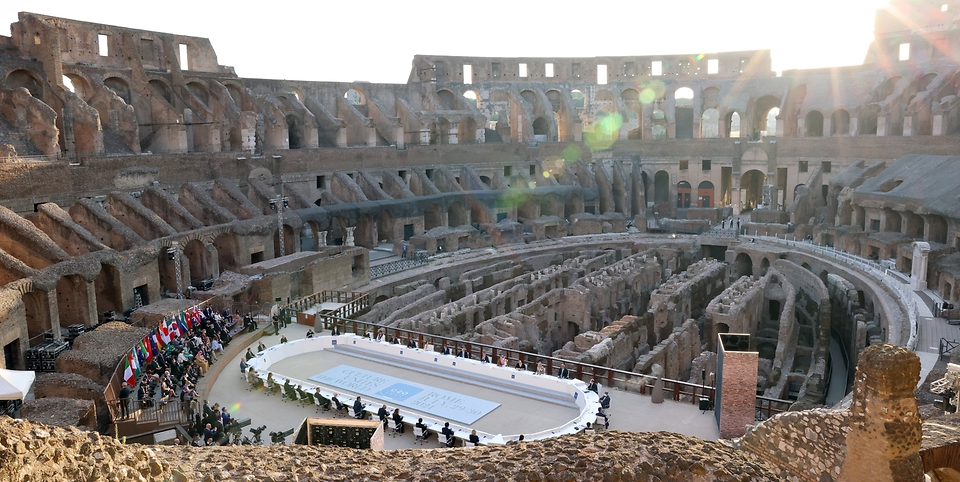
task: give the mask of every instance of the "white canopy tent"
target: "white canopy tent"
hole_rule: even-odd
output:
[[[20,400],[24,399],[34,383],[35,375],[35,371],[24,371],[0,369],[0,400]]]

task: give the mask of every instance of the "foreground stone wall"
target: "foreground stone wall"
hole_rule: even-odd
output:
[[[211,447],[198,449],[189,447],[124,445],[114,439],[75,429],[64,429],[0,417],[0,479],[12,482],[44,480],[127,481],[201,481],[406,480],[411,481],[468,480],[563,481],[575,480],[642,481],[664,480],[698,482],[727,481],[778,481],[781,475],[766,463],[738,450],[719,443],[668,433],[634,433],[612,432],[566,436],[538,442],[515,443],[505,446],[458,448],[446,450],[405,450],[386,452],[371,452],[336,447],[276,446]]]
[[[799,480],[812,482],[833,481],[839,476],[846,449],[846,436],[849,431],[850,410],[833,410],[817,409],[800,412],[788,412],[780,414],[748,429],[745,435],[734,442],[734,446],[745,450],[780,467],[788,468],[792,475],[789,480]]]

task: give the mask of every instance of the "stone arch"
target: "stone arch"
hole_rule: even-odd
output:
[[[6,77],[4,81],[5,88],[10,89],[14,89],[22,87],[27,89],[34,98],[42,98],[43,88],[41,77],[26,69],[18,69],[10,72]]]
[[[470,215],[471,219],[474,224],[484,224],[493,222],[490,216],[487,206],[480,202],[475,200],[470,202]]]
[[[59,278],[56,285],[56,292],[57,304],[60,326],[64,327],[75,324],[90,326],[92,319],[96,319],[96,315],[90,312],[90,304],[88,299],[86,281],[80,275],[67,275]]]
[[[736,270],[736,279],[744,276],[753,276],[753,261],[751,257],[746,253],[741,252],[737,256],[735,260]]]
[[[152,79],[148,81],[148,86],[152,93],[164,99],[171,104],[173,103],[172,91],[168,84],[164,81],[160,79]]]
[[[720,126],[719,111],[714,108],[709,108],[704,111],[701,120],[701,127],[700,138],[720,138]]]
[[[674,92],[675,106],[674,120],[675,126],[675,138],[682,139],[689,139],[693,138],[693,114],[694,92],[690,87],[681,87]]]
[[[480,97],[477,92],[478,91],[472,90],[466,90],[463,94],[464,98],[472,102],[475,107],[479,109],[481,108],[481,101]]]
[[[86,101],[94,96],[94,92],[86,78],[78,74],[72,73],[64,73],[64,84],[68,79],[71,85],[67,88],[73,92],[73,93],[83,100]]]
[[[22,295],[22,300],[24,307],[28,336],[30,340],[29,344],[33,346],[43,341],[42,335],[52,327],[51,313],[51,309],[47,292],[34,288],[33,290],[26,292]]]
[[[283,233],[283,255],[286,256],[294,253],[296,249],[295,242],[296,231],[293,227],[285,223],[282,225]],[[280,232],[278,228],[274,233],[273,237],[274,253],[274,257],[280,257]]]
[[[758,98],[754,103],[752,120],[750,130],[752,139],[759,139],[762,135],[769,136],[776,136],[776,131],[775,127],[776,119],[780,112],[781,100],[774,96],[769,95]],[[774,129],[770,133],[771,118]]]
[[[131,90],[127,81],[120,77],[110,77],[103,80],[104,85],[122,99],[126,104],[131,104],[132,100]]]
[[[552,193],[541,197],[540,200],[540,216],[553,216],[562,217],[564,208],[564,204],[557,195]]]
[[[878,122],[880,111],[879,105],[875,104],[871,104],[864,107],[862,112],[860,121],[858,127],[858,135],[876,135],[878,130]]]
[[[354,245],[364,247],[371,249],[377,246],[379,240],[378,239],[377,225],[370,214],[364,214],[359,217],[354,230]]]
[[[243,110],[243,107],[245,98],[244,93],[245,93],[245,89],[242,85],[238,85],[231,82],[223,82],[223,84],[226,88],[228,93],[235,104],[239,109]]]
[[[443,226],[443,218],[441,212],[440,206],[436,204],[431,204],[426,207],[423,214],[424,220],[424,230],[427,231],[437,227]]]
[[[539,116],[535,118],[532,124],[534,136],[542,136],[537,138],[537,140],[545,141],[550,139],[550,124],[545,116]],[[545,136],[545,139],[540,138]]]
[[[534,92],[529,89],[525,89],[520,92],[520,95],[523,101],[530,104],[531,106],[535,108],[537,104],[536,101],[536,96]]]
[[[292,114],[285,115],[285,121],[287,126],[288,136],[288,149],[300,149],[303,145],[302,133],[303,129],[303,124],[300,118],[296,115]]]
[[[212,254],[206,245],[196,238],[187,242],[184,246],[183,253],[187,260],[187,264],[189,268],[189,280],[192,285],[196,281],[214,278]]]
[[[458,144],[471,144],[477,142],[477,124],[474,116],[463,116],[458,128]]]
[[[653,139],[667,139],[666,118],[664,111],[660,109],[654,109],[651,114],[652,122],[651,131]]]
[[[586,105],[586,98],[583,92],[577,89],[573,89],[570,93],[573,104],[573,107],[579,111],[585,109]]]
[[[101,269],[94,282],[96,301],[96,307],[99,314],[108,311],[122,312],[124,308],[122,297],[122,289],[120,273],[116,266],[106,264],[102,264]]]
[[[231,271],[236,273],[240,273],[240,268],[239,247],[237,237],[234,233],[229,232],[225,232],[220,234],[214,239],[213,244],[217,251],[218,262],[220,272],[227,271]]]
[[[335,216],[330,219],[328,227],[328,235],[327,240],[329,245],[344,245],[347,237],[347,220],[340,216]]]
[[[442,110],[458,110],[456,95],[451,91],[447,89],[442,89],[437,92],[437,96],[441,103]]]
[[[564,218],[569,219],[572,215],[577,214],[583,212],[583,203],[582,199],[579,194],[573,193],[568,199],[568,201],[564,203]]]
[[[689,208],[691,205],[691,197],[692,191],[690,183],[686,181],[680,181],[677,185],[677,208]]]
[[[343,97],[349,105],[357,106],[366,105],[366,96],[362,92],[362,91],[356,88],[351,88],[344,92]]]
[[[831,116],[831,130],[830,134],[835,136],[844,135],[849,135],[850,131],[850,115],[848,111],[844,109],[836,109]]]
[[[766,275],[768,268],[769,270],[770,265],[770,261],[767,257],[763,257],[761,261],[760,268],[761,269],[760,276],[762,276]]]
[[[725,118],[724,129],[727,137],[732,138],[738,138],[742,136],[743,129],[742,131],[741,115],[736,111],[729,112]]]
[[[655,173],[654,178],[654,201],[657,205],[670,202],[670,179],[669,174],[665,171],[662,170]]]
[[[388,243],[392,243],[396,241],[396,239],[393,214],[387,210],[383,210],[380,214],[378,220],[378,233],[379,241],[384,241]]]
[[[741,201],[743,210],[757,208],[762,202],[762,189],[765,182],[765,174],[759,170],[753,169],[741,174],[740,179]]]
[[[459,201],[454,201],[449,206],[447,210],[447,218],[448,220],[447,225],[451,227],[463,226],[469,224],[469,219],[468,212]]]
[[[715,188],[713,183],[709,181],[702,181],[698,186],[697,193],[698,206],[702,208],[711,208],[714,206],[715,198]]]
[[[805,123],[806,137],[822,137],[824,134],[824,116],[819,110],[812,110],[805,116]]]
[[[192,81],[185,84],[188,88],[205,106],[209,106],[209,92],[206,86],[202,83],[198,81]]]

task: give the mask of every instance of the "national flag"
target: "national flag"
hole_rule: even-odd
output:
[[[180,338],[183,334],[180,329],[179,323],[177,322],[176,317],[172,317],[168,319],[170,333],[173,340]]]
[[[149,345],[148,338],[146,337],[141,340],[137,347],[141,366],[146,363],[149,363],[153,358],[151,353],[148,347]]]
[[[159,339],[158,335],[155,330],[149,337],[151,355],[154,357],[159,356],[159,350],[158,345]]]
[[[161,320],[157,329],[159,334],[160,339],[164,345],[170,343],[171,339],[170,333],[168,329],[166,320]]]
[[[185,321],[186,325],[188,329],[192,329],[193,325],[193,310],[191,309],[186,312],[183,317]]]
[[[124,379],[128,385],[133,386],[135,385],[137,376],[135,367],[137,366],[132,351],[127,354],[125,363],[124,374]]]
[[[186,335],[189,331],[185,319],[185,313],[181,312],[177,321],[181,335],[181,336]]]

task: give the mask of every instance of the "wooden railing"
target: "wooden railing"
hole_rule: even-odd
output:
[[[456,354],[465,349],[472,359],[480,359],[484,355],[489,355],[493,363],[497,362],[500,355],[506,356],[510,367],[515,366],[518,359],[524,362],[527,371],[535,371],[538,362],[543,363],[547,374],[556,376],[562,362],[570,372],[570,378],[588,382],[592,379],[601,384],[603,388],[611,387],[621,390],[647,395],[653,392],[655,379],[647,375],[516,350],[392,327],[346,318],[327,315],[328,329],[338,328],[343,335],[348,333],[375,338],[382,332],[387,340],[399,338],[404,345],[412,341],[422,348],[429,348],[442,354],[448,348],[451,354]],[[715,387],[670,379],[664,379],[664,397],[676,401],[698,404],[701,398],[709,399],[711,403],[715,401]],[[757,396],[757,419],[764,419],[789,409],[793,401]]]
[[[133,399],[127,400],[129,417],[121,418],[121,400],[108,400],[107,404],[111,412],[116,414],[115,423],[127,425],[123,431],[127,434],[137,432],[143,432],[179,424],[187,424],[192,422],[189,411],[189,404],[173,401],[163,404],[156,400],[149,400],[149,406],[144,402]],[[129,425],[140,426],[139,430],[132,429]]]

